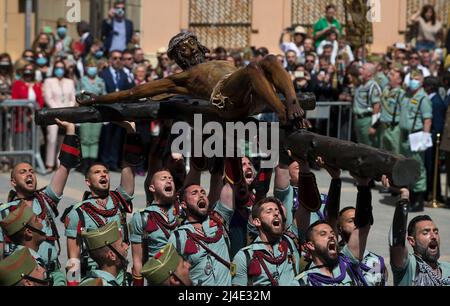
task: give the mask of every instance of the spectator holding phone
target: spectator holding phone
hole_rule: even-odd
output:
[[[336,6],[332,4],[326,6],[326,15],[315,23],[313,29],[313,35],[316,42],[316,49],[320,44],[327,36],[329,31],[333,30],[338,32],[340,37],[342,34],[342,28],[338,20],[335,18],[336,14]]]
[[[113,50],[123,51],[127,49],[127,45],[131,42],[134,30],[133,22],[125,18],[126,9],[125,1],[119,0],[114,3],[114,7],[110,9],[108,15],[108,19],[103,20],[102,25],[102,38],[104,42],[105,49],[109,52]]]

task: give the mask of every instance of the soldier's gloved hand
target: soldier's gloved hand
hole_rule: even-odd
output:
[[[61,148],[59,157],[58,157],[61,164],[68,169],[77,168],[81,162],[82,157],[80,139],[75,133],[75,125],[72,123],[58,120],[60,119],[55,119],[58,125],[66,130],[66,134],[63,141]]]

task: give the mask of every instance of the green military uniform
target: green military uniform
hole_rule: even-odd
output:
[[[24,249],[17,250],[12,254],[5,259],[0,262],[0,286],[13,286],[20,282],[25,276],[30,274],[36,269],[37,265],[35,260],[30,253],[28,248],[22,248]]]
[[[329,277],[321,272],[319,267],[318,269],[312,261],[307,270],[298,275],[296,278],[302,286],[360,286],[364,284],[356,272],[359,268],[360,263],[352,254],[346,244],[339,255],[339,262],[332,271],[333,277]]]
[[[83,159],[90,159],[94,160],[98,158],[99,144],[102,123],[82,123],[80,126],[80,140],[82,152]],[[87,76],[83,76],[80,81],[78,85],[77,92],[79,93],[83,90],[87,92],[91,93],[95,95],[106,95],[106,86],[104,80],[97,75],[93,81]]]
[[[219,201],[218,201],[214,208],[214,212],[219,215],[223,221],[218,223],[209,216],[202,223],[202,227],[207,241],[202,241],[203,245],[209,248],[210,252],[202,246],[188,237],[192,235],[195,235],[196,231],[193,225],[187,222],[179,226],[171,235],[168,241],[176,247],[179,254],[191,263],[190,276],[194,285],[211,286],[227,286],[231,285],[231,276],[229,248],[229,243],[226,237],[231,218],[233,214],[233,210],[229,208]]]
[[[375,80],[380,87],[381,89],[381,91],[383,91],[388,87],[389,83],[390,83],[388,78],[383,71],[379,71],[375,76]]]
[[[383,91],[383,94],[381,100],[381,113],[380,120],[381,124],[379,129],[380,133],[381,144],[381,148],[392,153],[396,154],[400,154],[400,129],[399,124],[401,109],[401,102],[406,92],[400,87],[394,88],[392,89],[388,87]]]
[[[370,79],[366,84],[360,86],[355,90],[355,94],[353,108],[353,112],[355,116],[355,130],[358,143],[364,144],[377,147],[379,142],[376,136],[368,136],[369,129],[372,125],[373,105],[377,103],[381,103],[381,97],[382,93],[380,88],[374,79]]]
[[[28,225],[34,215],[32,208],[27,205],[26,203],[22,203],[4,219],[0,223],[0,225],[4,232],[9,237],[21,231],[24,227]],[[59,270],[50,272],[51,284],[54,286],[66,286],[66,279],[64,274]],[[31,254],[38,264],[45,268],[46,264],[42,258],[39,253],[32,249],[29,250]],[[22,245],[16,245],[16,250],[19,250],[25,247]]]
[[[127,206],[133,200],[132,196],[128,195],[121,185],[115,190],[117,191],[110,192],[105,208],[99,206],[94,198],[91,197],[79,203],[75,204],[65,218],[65,235],[69,238],[75,239],[81,235],[82,230],[88,230],[97,229],[108,223],[115,221],[121,228],[124,235],[124,240],[127,241],[128,237],[128,226],[126,222],[126,215],[129,210]],[[83,247],[82,250],[82,258],[83,270],[90,271],[97,268],[97,264],[89,257],[87,255]]]
[[[420,164],[420,177],[412,189],[413,192],[425,192],[427,187],[426,180],[426,173],[424,165],[424,152],[412,152],[410,149],[410,145],[408,136],[412,133],[423,130],[423,120],[432,118],[432,106],[431,101],[425,91],[421,87],[412,97],[410,93],[407,93],[401,101],[401,109],[399,125],[400,127],[400,151],[403,156],[415,158]]]
[[[236,266],[236,273],[232,280],[232,285],[247,286],[297,286],[300,284],[294,279],[299,270],[300,256],[292,239],[284,235],[279,241],[272,245],[273,249],[273,254],[268,250],[266,245],[259,237],[250,245],[240,250],[234,258],[233,262]],[[261,256],[255,257],[255,252],[262,254],[269,260]],[[255,265],[258,267],[255,272]]]
[[[431,271],[431,267],[427,264],[419,257],[415,255],[410,253],[406,261],[405,266],[401,268],[397,268],[391,265],[394,279],[394,286],[440,286],[444,285],[446,286],[450,286],[450,263],[446,262],[438,261],[438,265],[441,271],[441,277],[439,278]]]
[[[60,280],[65,279],[65,275],[61,270],[61,266],[58,260],[59,251],[57,246],[59,237],[55,221],[57,216],[57,205],[62,198],[55,193],[50,185],[43,190],[35,192],[32,204],[32,212],[42,219],[43,228],[42,230],[47,236],[49,238],[40,245],[38,252],[43,260],[44,260],[47,271],[54,276],[55,284],[61,285],[65,286],[65,282],[61,284]],[[12,201],[4,204],[0,206],[0,219],[3,219],[20,204],[21,200],[19,199],[15,199]],[[11,254],[17,247],[9,239],[5,239],[4,232],[0,229],[0,243],[3,243],[3,252],[5,257]]]
[[[130,225],[130,241],[135,244],[141,244],[145,245],[146,251],[143,247],[143,252],[147,252],[148,259],[156,255],[161,248],[166,245],[172,232],[177,227],[177,219],[173,207],[169,208],[167,212],[167,219],[160,207],[155,202],[147,207],[134,213]]]
[[[360,267],[362,271],[362,274],[368,286],[385,286],[387,283],[387,273],[384,261],[384,258],[372,252],[366,250],[360,264]]]
[[[117,222],[111,222],[100,228],[94,230],[82,232],[82,237],[89,251],[109,246],[121,238],[121,234]],[[121,286],[122,282],[119,278],[119,275],[116,277],[109,273],[105,271],[101,270],[93,270],[88,273],[88,275],[80,284],[80,285],[84,284],[85,286],[87,281],[92,282],[93,279],[102,279],[103,286]]]
[[[174,244],[169,243],[158,251],[154,257],[147,261],[142,268],[141,272],[143,276],[147,281],[149,286],[155,286],[160,285],[168,279],[176,270],[182,258],[178,253],[173,245]]]

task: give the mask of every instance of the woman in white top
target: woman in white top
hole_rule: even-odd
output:
[[[437,20],[436,13],[432,5],[424,5],[421,10],[415,13],[411,18],[411,22],[417,23],[418,29],[418,33],[417,37],[416,46],[417,52],[423,49],[434,50],[437,46],[437,41],[442,38],[442,23]]]
[[[53,68],[53,77],[46,79],[44,83],[44,94],[45,106],[48,108],[73,107],[76,103],[75,97],[76,93],[75,85],[74,81],[66,77],[66,68],[64,62],[60,61],[56,61]],[[59,129],[57,125],[47,126],[46,162],[47,171],[50,172],[55,168],[57,153],[62,142],[63,136],[58,137],[58,131]]]

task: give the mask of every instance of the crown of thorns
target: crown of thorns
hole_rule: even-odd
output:
[[[174,51],[174,50],[177,46],[177,45],[186,40],[192,37],[193,38],[198,42],[197,36],[194,33],[190,32],[181,32],[175,36],[170,40],[169,45],[167,52],[170,58],[173,58],[172,55]]]

